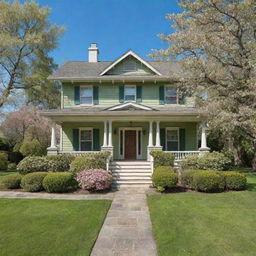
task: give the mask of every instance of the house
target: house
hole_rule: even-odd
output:
[[[51,145],[48,149],[48,154],[74,153],[79,154],[104,150],[110,150],[113,160],[150,160],[149,151],[154,150],[161,150],[175,153],[176,158],[179,159],[187,155],[209,150],[206,145],[205,128],[205,117],[195,106],[194,97],[189,95],[185,97],[180,93],[175,83],[174,74],[182,71],[177,62],[146,61],[134,52],[130,50],[125,53],[114,61],[99,61],[99,50],[94,42],[88,49],[88,61],[71,61],[66,63],[48,78],[61,82],[61,109],[45,111],[41,114],[53,120]],[[55,123],[61,126],[60,144],[57,148],[55,136]],[[198,150],[199,127],[202,123],[201,146]]]

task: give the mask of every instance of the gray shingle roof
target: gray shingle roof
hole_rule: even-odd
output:
[[[100,76],[100,73],[104,71],[104,70],[114,62],[107,61],[92,63],[93,62],[73,61],[69,61],[63,65],[54,73],[48,78],[57,80],[60,79],[77,79],[100,78],[110,78],[108,79],[115,78],[132,78],[125,76],[118,76],[114,75],[110,76]],[[161,78],[169,78],[175,73],[181,72],[181,66],[176,62],[171,62],[149,61],[148,63],[151,65],[162,74]],[[160,76],[156,75],[146,76],[139,76],[141,77],[136,76],[136,78],[144,78],[148,79],[153,78],[160,78]]]

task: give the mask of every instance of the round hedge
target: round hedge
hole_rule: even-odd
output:
[[[72,173],[66,172],[56,172],[54,173],[49,173],[43,180],[43,187],[47,192],[52,193],[59,193],[71,191],[76,189],[77,187],[77,183]]]
[[[189,188],[193,188],[193,177],[196,172],[200,171],[202,170],[183,170],[181,176],[181,181],[182,185]]]
[[[25,174],[35,172],[44,172],[48,171],[48,161],[45,157],[41,157],[36,156],[32,157],[27,157],[25,158],[18,164],[17,169],[20,172],[18,173]]]
[[[64,154],[60,155],[54,155],[46,156],[46,158],[48,161],[48,171],[51,172],[65,172],[69,171],[71,162],[75,159],[75,156],[74,156],[70,154]]]
[[[42,191],[44,189],[42,184],[43,180],[48,174],[47,172],[34,172],[36,173],[31,173],[24,175],[21,181],[21,186],[25,191],[34,192]]]
[[[22,175],[18,174],[9,174],[11,175],[4,176],[1,180],[1,186],[6,189],[15,189],[20,188],[21,178],[22,180]]]
[[[163,191],[167,188],[171,188],[176,187],[176,186],[178,182],[178,176],[176,173],[169,171],[154,171],[153,175],[152,176],[152,181],[155,188],[159,191]]]
[[[219,192],[224,191],[225,187],[225,179],[223,175],[221,175],[214,171],[198,171],[193,174],[193,188],[199,191],[206,192]]]
[[[174,168],[171,166],[159,166],[155,168],[154,172],[164,171],[175,172]]]
[[[246,176],[243,174],[235,172],[227,171],[223,172],[220,172],[220,175],[223,175],[225,179],[226,189],[229,190],[245,190],[247,185],[247,183]]]

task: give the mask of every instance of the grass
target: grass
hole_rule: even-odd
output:
[[[84,201],[58,200],[30,199],[0,199],[0,255],[7,256],[19,255],[20,256],[45,256],[49,255],[60,256],[68,255],[77,256],[84,256],[89,255],[99,232],[111,203],[111,201],[105,200]]]
[[[256,224],[255,220],[256,212],[256,174],[250,173],[246,173],[248,181],[248,191],[221,193],[217,194],[187,193],[165,194],[148,196],[148,201],[155,239],[157,244],[159,256],[199,256],[203,255],[212,256],[246,256],[255,255],[256,247]]]

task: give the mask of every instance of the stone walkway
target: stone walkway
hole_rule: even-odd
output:
[[[24,198],[37,199],[35,198],[42,199],[55,199],[74,200],[113,200],[115,192],[109,192],[105,194],[68,194],[40,193],[21,192],[9,191],[0,191],[0,198]]]
[[[112,204],[91,254],[91,256],[140,256],[155,256],[157,255],[155,242],[152,235],[151,222],[147,205],[145,189],[140,189],[136,188],[130,189],[126,188],[116,192]]]

